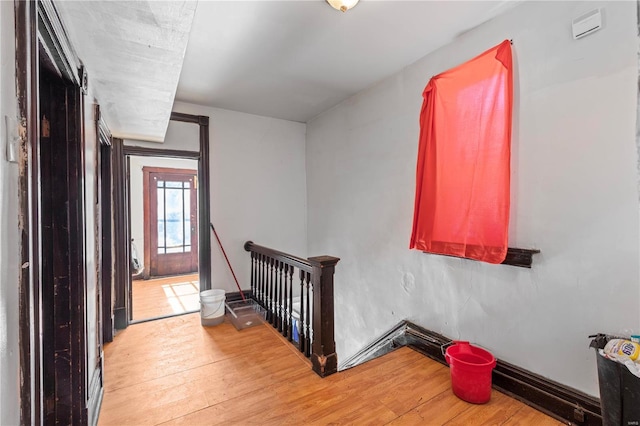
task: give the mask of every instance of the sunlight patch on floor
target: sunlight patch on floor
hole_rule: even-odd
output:
[[[148,280],[137,280],[132,282],[133,290],[133,320],[139,320],[194,311],[200,309],[199,298],[199,283],[197,273],[192,275]]]

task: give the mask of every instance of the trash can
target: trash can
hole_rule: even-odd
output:
[[[631,373],[626,365],[607,358],[599,353],[599,349],[603,349],[607,343],[613,336],[600,334],[592,336],[590,347],[596,348],[597,365],[603,426],[623,426],[640,425],[640,378]]]

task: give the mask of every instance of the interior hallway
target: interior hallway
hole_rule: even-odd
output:
[[[562,423],[494,390],[490,403],[483,405],[468,404],[455,397],[450,390],[448,368],[408,348],[403,348],[377,359],[322,379],[312,372],[309,363],[267,324],[239,331],[227,322],[219,326],[203,328],[197,313],[129,326],[105,347],[105,392],[99,423],[103,425],[210,424],[343,424],[490,425],[558,425]]]
[[[133,320],[136,321],[147,319],[179,314],[196,311],[200,308],[199,301],[199,275],[193,274],[145,280],[132,280],[132,292],[133,302],[132,304]]]

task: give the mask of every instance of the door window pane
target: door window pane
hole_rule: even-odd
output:
[[[158,244],[158,253],[161,254],[191,252],[191,226],[190,209],[191,205],[190,192],[190,182],[176,181],[158,181],[157,190]]]
[[[184,252],[190,252],[191,230],[191,223],[189,214],[184,214]],[[190,211],[189,207],[190,205],[190,191],[187,186],[183,191],[184,197],[184,207],[186,212]],[[185,185],[188,185],[188,182],[185,182]]]
[[[166,240],[167,248],[172,247],[182,247],[184,244],[184,234],[183,230],[184,214],[183,191],[182,189],[166,189],[166,202],[165,206],[166,212]]]

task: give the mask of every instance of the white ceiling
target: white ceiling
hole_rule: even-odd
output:
[[[177,100],[296,121],[305,122],[361,90],[388,76],[451,41],[459,34],[482,23],[517,3],[513,1],[385,1],[363,0],[353,9],[344,13],[334,10],[324,1],[201,1],[197,8],[176,96]]]
[[[116,137],[158,141],[163,140],[174,100],[302,122],[305,122],[361,90],[394,73],[454,39],[458,35],[501,13],[520,1],[435,1],[363,0],[353,9],[345,13],[334,10],[324,0],[254,1],[193,1],[163,1],[153,0],[119,1],[102,0],[82,1],[57,0],[56,4],[81,61],[86,65],[91,83],[95,89],[107,122]]]

